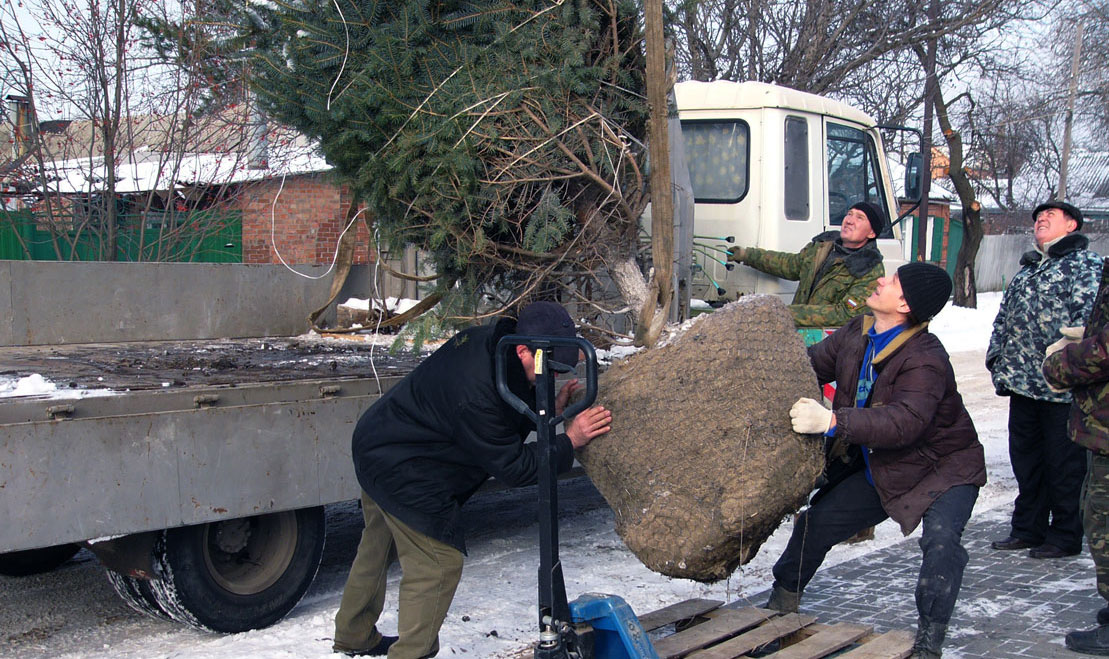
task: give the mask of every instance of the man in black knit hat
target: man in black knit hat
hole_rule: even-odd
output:
[[[798,328],[838,327],[865,311],[865,301],[876,287],[878,278],[884,274],[883,259],[875,241],[886,225],[885,213],[873,203],[863,201],[850,206],[838,231],[828,231],[818,235],[798,253],[773,251],[752,247],[729,246],[729,260],[780,278],[799,282],[790,309]]]
[[[807,349],[820,384],[837,383],[832,411],[813,399],[800,398],[790,410],[793,429],[800,433],[823,435],[844,447],[850,460],[813,495],[808,508],[798,516],[786,550],[773,568],[775,579],[768,607],[785,612],[797,612],[804,589],[831,548],[866,527],[892,517],[907,535],[923,522],[921,545],[923,557],[915,595],[919,618],[913,658],[938,658],[968,558],[960,539],[986,475],[983,449],[958,391],[949,357],[939,340],[927,330],[928,322],[945,305],[953,287],[946,271],[932,264],[914,262],[901,266],[893,277],[880,277],[875,292],[865,301],[870,312],[854,319],[825,340]]]

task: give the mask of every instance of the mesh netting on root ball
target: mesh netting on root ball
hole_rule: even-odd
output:
[[[788,409],[801,396],[819,399],[818,383],[787,307],[775,296],[746,296],[710,314],[701,315],[666,345],[637,353],[610,368],[601,378],[598,402],[613,411],[613,428],[579,453],[581,464],[615,513],[617,534],[647,567],[665,575],[709,582],[726,578],[738,566],[749,561],[786,515],[800,508],[824,465],[820,441],[791,431]]]

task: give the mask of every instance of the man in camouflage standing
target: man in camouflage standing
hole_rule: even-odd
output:
[[[1072,394],[1051,390],[1040,372],[1045,349],[1058,338],[1062,327],[1085,325],[1097,291],[1102,267],[1101,257],[1087,249],[1089,240],[1079,232],[1083,221],[1080,210],[1065,202],[1051,201],[1038,206],[1033,212],[1035,249],[1022,255],[1021,268],[1004,292],[985,359],[998,395],[1010,397],[1008,426],[1010,460],[1018,486],[1009,536],[991,543],[995,550],[1029,549],[1031,558],[1052,559],[1075,555],[1082,549],[1082,522],[1079,510],[1081,483],[1086,467],[1085,451],[1067,439],[1067,420]]]
[[[876,239],[886,224],[884,213],[874,204],[863,201],[855,204],[847,211],[839,231],[828,231],[814,237],[811,243],[795,254],[750,247],[729,246],[729,260],[780,278],[800,282],[790,307],[797,328],[839,327],[866,310],[865,302],[877,286],[877,279],[885,274],[882,253],[877,249]]]
[[[1042,370],[1048,384],[1055,390],[1072,390],[1074,401],[1069,411],[1068,434],[1072,441],[1088,450],[1089,457],[1085,480],[1083,506],[1083,525],[1095,567],[1098,593],[1109,601],[1109,260],[1105,260],[1100,288],[1084,334],[1067,332],[1063,338],[1048,347]],[[1097,612],[1098,627],[1090,630],[1069,632],[1065,638],[1065,645],[1071,650],[1086,654],[1109,655],[1109,605]]]

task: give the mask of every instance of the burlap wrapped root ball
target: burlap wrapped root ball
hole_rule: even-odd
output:
[[[741,564],[747,563],[788,514],[802,507],[824,465],[821,440],[792,432],[788,410],[802,396],[820,399],[818,384],[787,307],[775,296],[744,296],[711,314],[702,314],[666,345],[636,353],[612,367],[600,377],[598,403],[613,411],[613,429],[578,453],[585,470],[614,511],[617,532],[634,554],[650,569],[666,575],[710,583],[727,577]]]

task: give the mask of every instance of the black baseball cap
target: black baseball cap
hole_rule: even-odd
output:
[[[520,335],[542,337],[577,338],[577,330],[567,311],[559,303],[544,301],[528,303],[521,311],[517,322],[516,333]],[[557,372],[570,372],[579,361],[579,348],[575,346],[555,346],[548,356],[548,367]]]

